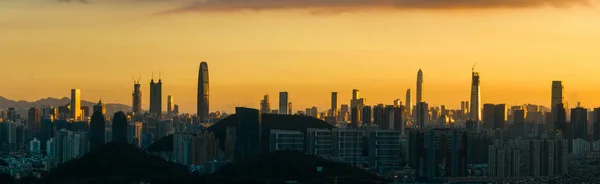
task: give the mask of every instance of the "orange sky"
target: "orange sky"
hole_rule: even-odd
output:
[[[141,3],[137,1],[82,4],[78,3],[59,3],[41,0],[0,0],[0,57],[2,85],[0,96],[21,100],[35,100],[49,96],[58,97],[68,96],[71,88],[81,88],[83,100],[97,101],[101,96],[104,101],[131,104],[132,76],[142,76],[144,108],[148,107],[148,83],[154,69],[156,79],[160,70],[163,77],[163,99],[166,106],[166,95],[172,94],[184,112],[195,112],[197,73],[200,61],[209,62],[211,111],[217,110],[231,112],[235,106],[258,107],[262,95],[270,93],[272,108],[277,108],[278,91],[288,90],[295,111],[315,105],[322,111],[329,108],[330,91],[339,91],[340,104],[348,104],[353,87],[359,89],[369,104],[383,103],[391,104],[396,97],[404,101],[405,90],[411,87],[414,96],[417,69],[421,68],[424,72],[425,90],[424,99],[431,104],[458,108],[460,101],[469,99],[471,67],[475,61],[481,76],[482,102],[487,103],[502,103],[513,104],[532,103],[546,105],[550,102],[551,80],[562,80],[565,86],[565,99],[573,106],[579,100],[587,108],[600,106],[600,72],[600,11],[594,7],[553,8],[549,7],[506,9],[437,9],[403,10],[375,9],[337,13],[314,14],[307,10],[242,11],[156,14],[182,6],[182,2]]]

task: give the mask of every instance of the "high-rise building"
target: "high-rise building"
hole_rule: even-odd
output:
[[[428,106],[429,105],[425,102],[418,102],[416,105],[416,115],[414,115],[416,120],[416,125],[419,127],[417,128],[423,129],[427,123],[429,119]]]
[[[350,111],[350,109],[348,105],[346,104],[342,104],[340,109],[339,120],[340,121],[347,122],[349,117]]]
[[[93,112],[92,114],[96,112],[100,112],[102,115],[106,115],[106,108],[105,104],[103,104],[101,100],[100,100],[97,105],[94,105],[93,108]]]
[[[81,95],[80,97],[81,92],[80,89],[71,89],[71,118],[72,118],[77,121],[80,121],[81,119]]]
[[[179,113],[179,106],[176,104],[175,103],[173,113],[176,115],[180,114]]]
[[[567,136],[571,135],[567,128],[566,115],[566,110],[563,104],[559,102],[556,106],[551,114],[552,114],[553,123],[553,129],[550,130],[552,130],[561,132],[561,134],[566,138],[570,138]]]
[[[279,113],[282,114],[292,114],[287,111],[292,110],[290,109],[288,110],[288,92],[284,91],[279,93]]]
[[[587,117],[587,109],[579,106],[571,109],[571,115],[570,120],[571,128],[573,135],[572,135],[573,140],[575,139],[579,139],[588,140]]]
[[[406,94],[406,98],[405,107],[407,114],[406,112],[407,117],[405,118],[410,119],[412,116],[412,103],[411,92],[410,88],[408,90],[407,88]]]
[[[261,113],[266,114],[272,113],[271,112],[270,103],[269,99],[269,95],[267,94],[263,96],[263,101],[262,99],[260,103],[261,107]]]
[[[162,112],[162,82],[160,78],[159,78],[157,83],[154,82],[154,79],[151,79],[150,86],[150,113],[160,117]]]
[[[167,116],[170,117],[172,116],[174,101],[174,97],[172,95],[168,95],[167,102]]]
[[[141,85],[139,79],[137,80],[139,81],[134,81],[134,89],[132,95],[132,112],[137,113],[141,113],[142,111],[142,98]]]
[[[494,107],[493,126],[494,129],[502,129],[506,128],[506,118],[507,120],[506,105],[504,104],[496,104]]]
[[[115,142],[124,142],[124,143],[128,142],[127,131],[127,117],[124,112],[120,111],[114,114],[111,128],[112,132],[112,141]]]
[[[595,141],[599,141],[600,139],[600,107],[598,108],[594,108],[592,119],[593,119],[593,139]]]
[[[38,132],[39,132],[41,120],[41,114],[40,109],[36,108],[37,107],[33,107],[28,110],[28,122],[27,127],[28,125],[29,136],[33,137],[37,137]]]
[[[290,115],[294,114],[291,112],[293,112],[292,108],[293,110],[292,106],[292,102],[288,102],[287,110],[289,111],[286,113]]]
[[[41,142],[36,138],[34,138],[34,139],[30,141],[29,145],[29,149],[30,153],[35,154],[40,154],[41,152]]]
[[[338,94],[337,92],[332,92],[331,95],[331,105],[329,113],[329,116],[335,117],[337,116],[337,112]]]
[[[90,110],[89,106],[81,106],[81,111],[82,115],[81,116],[81,120],[83,120],[89,117],[90,115]]]
[[[521,155],[521,151],[520,146],[521,142],[512,140],[503,144],[501,140],[496,140],[493,145],[489,145],[489,160],[488,164],[489,168],[489,176],[492,177],[506,178],[515,177],[515,178],[520,177]]]
[[[191,165],[205,165],[209,161],[218,157],[218,151],[219,151],[218,147],[219,139],[216,138],[213,132],[206,131],[200,132],[191,140],[192,147],[190,155],[191,155]]]
[[[392,130],[377,130],[369,132],[369,149],[368,153],[369,157],[369,161],[374,168],[381,169],[393,168],[393,165],[400,164],[401,160],[401,132]]]
[[[235,162],[247,160],[249,158],[261,153],[262,148],[261,141],[261,135],[262,125],[261,116],[259,110],[241,107],[236,107],[236,114],[239,119],[236,127],[235,146],[235,154],[234,158]]]
[[[423,73],[421,69],[419,69],[417,76],[416,94],[417,101],[416,102],[417,104],[421,102],[425,102],[423,100]]]
[[[371,106],[365,106],[364,108],[363,106],[362,113],[362,123],[368,125],[372,125],[372,110]]]
[[[474,69],[473,68],[472,75],[472,79],[470,107],[470,116],[469,120],[473,121],[476,123],[480,123],[481,119],[481,115],[480,96],[480,77],[479,73],[474,71]]]
[[[360,117],[359,107],[358,106],[354,106],[352,107],[351,108],[351,127],[354,128],[359,128],[361,126]]]
[[[207,62],[201,62],[199,72],[198,87],[197,108],[197,117],[198,115],[200,121],[205,123],[209,121],[209,79],[208,66]]]
[[[89,147],[90,145],[90,150],[95,150],[102,146],[105,142],[105,132],[106,124],[104,116],[101,112],[97,111],[95,111],[92,116],[91,118],[89,134],[89,141],[90,139]]]
[[[552,81],[551,100],[551,107],[552,121],[553,125],[551,125],[550,129],[552,130],[556,130],[555,123],[559,121],[558,117],[557,115],[561,112],[557,112],[557,105],[562,104],[563,104],[563,94],[564,86],[562,85],[562,81]]]

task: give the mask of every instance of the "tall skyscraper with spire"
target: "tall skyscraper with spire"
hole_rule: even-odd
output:
[[[132,112],[137,113],[141,113],[142,109],[142,98],[141,85],[139,79],[136,81],[134,81],[134,89],[132,95]]]
[[[81,110],[81,104],[80,93],[81,95],[80,89],[71,89],[71,116],[74,120],[78,121],[82,120],[81,115],[82,115]]]
[[[160,116],[162,112],[162,82],[159,76],[158,83],[154,83],[154,79],[151,79],[150,86],[150,113],[153,114]]]
[[[416,103],[423,102],[423,73],[421,69],[420,68],[417,75],[416,96],[417,99]]]
[[[412,117],[412,102],[411,93],[411,89],[409,89],[411,88],[407,89],[406,94],[406,100],[405,104],[406,108],[407,119],[411,119],[409,118]]]
[[[480,93],[480,78],[479,73],[474,71],[474,67],[473,66],[472,73],[472,80],[470,106],[470,116],[469,120],[470,120],[476,123],[480,123],[481,119],[481,114]]]
[[[208,118],[209,112],[209,79],[208,66],[207,62],[202,61],[200,65],[199,72],[198,84],[197,105],[197,115],[199,119],[200,122],[207,123],[209,120],[209,116]]]

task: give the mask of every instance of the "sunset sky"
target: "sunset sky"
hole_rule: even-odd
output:
[[[162,73],[165,110],[167,95],[173,95],[183,112],[195,112],[198,67],[201,61],[208,61],[210,77],[210,110],[232,112],[235,106],[258,107],[263,94],[270,94],[272,109],[278,108],[278,91],[288,91],[295,111],[316,105],[322,112],[329,108],[331,91],[339,92],[339,104],[348,104],[354,88],[359,89],[368,104],[391,103],[398,98],[404,102],[406,88],[411,88],[414,94],[418,68],[424,71],[424,100],[431,104],[458,108],[461,100],[469,100],[471,68],[476,61],[476,69],[481,75],[481,98],[483,103],[505,103],[510,105],[528,103],[549,105],[552,80],[562,80],[565,87],[565,100],[573,107],[579,100],[587,108],[600,107],[600,6],[593,0],[460,0],[398,0],[287,0],[210,0],[206,2],[189,0],[90,0],[86,3],[51,0],[0,0],[0,77],[2,81],[0,95],[10,99],[31,101],[43,98],[69,96],[71,88],[80,88],[83,100],[131,104],[132,76],[142,76],[144,110],[149,108],[149,83],[153,70],[155,79]]]

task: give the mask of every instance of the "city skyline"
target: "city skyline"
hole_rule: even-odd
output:
[[[128,5],[113,3],[93,2],[87,5],[72,3],[51,3],[33,4],[28,1],[4,1],[0,3],[10,11],[0,11],[0,34],[9,36],[1,38],[0,49],[8,51],[0,57],[2,62],[23,63],[18,65],[6,64],[0,76],[5,79],[4,88],[0,95],[10,99],[32,101],[48,97],[68,97],[68,89],[81,89],[82,100],[97,101],[101,98],[106,102],[131,105],[131,76],[141,76],[142,109],[149,110],[149,80],[153,70],[161,70],[163,80],[163,93],[177,96],[180,112],[196,113],[197,63],[204,60],[211,62],[211,111],[232,112],[236,106],[259,107],[259,101],[265,93],[276,97],[280,91],[288,91],[296,110],[314,106],[323,111],[329,108],[331,91],[339,92],[339,104],[345,104],[351,98],[351,89],[360,89],[370,105],[381,103],[390,104],[396,99],[403,99],[405,90],[411,87],[415,101],[415,72],[421,67],[425,72],[426,102],[431,105],[444,105],[455,109],[459,107],[459,101],[468,101],[470,89],[470,68],[474,62],[478,63],[477,69],[484,77],[481,83],[481,104],[490,103],[522,104],[529,103],[550,106],[550,81],[561,80],[565,87],[564,97],[571,107],[579,100],[588,108],[600,106],[600,87],[588,84],[600,81],[600,77],[595,73],[600,55],[594,50],[596,43],[600,42],[600,20],[596,7],[495,9],[387,11],[351,12],[331,16],[317,15],[299,11],[233,12],[227,15],[216,13],[209,17],[191,13],[174,14],[165,16],[152,14],[179,6],[168,3],[144,3],[134,10]],[[256,30],[234,35],[235,30],[245,29],[254,25]],[[65,11],[72,12],[79,16],[56,13]],[[294,21],[315,29],[306,30]],[[115,46],[118,40],[128,41]]]

